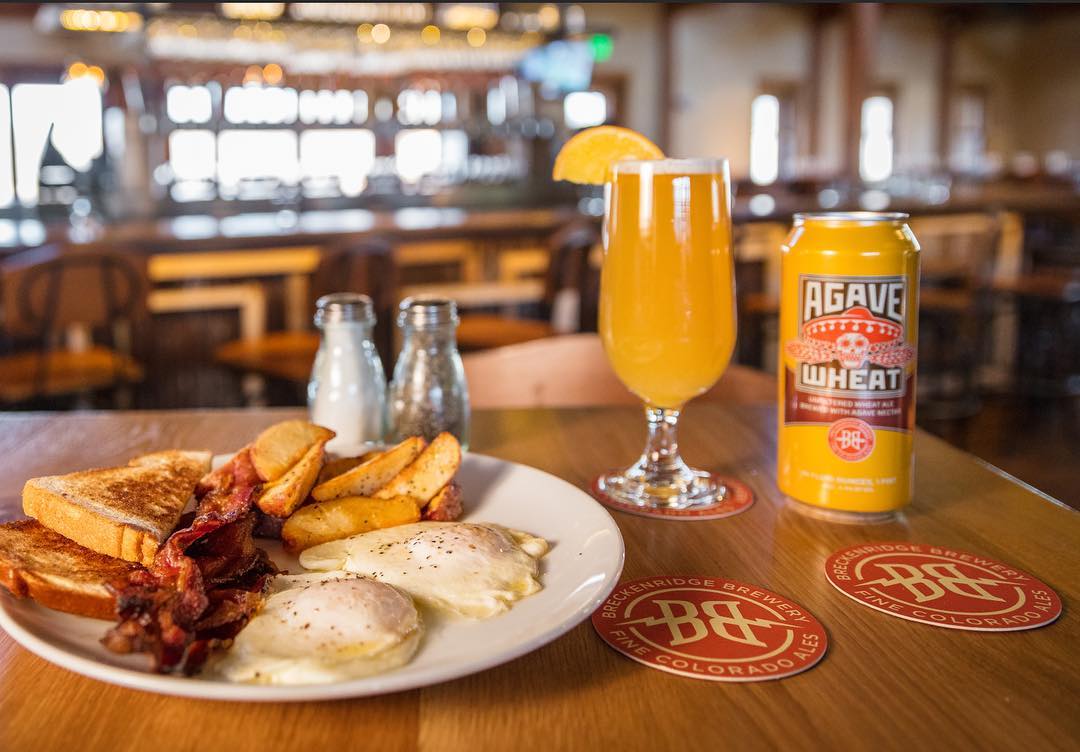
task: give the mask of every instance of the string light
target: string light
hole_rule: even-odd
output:
[[[483,46],[486,41],[486,33],[483,28],[473,27],[467,33],[466,38],[469,45],[475,48]]]
[[[250,20],[275,20],[283,15],[286,3],[256,2],[250,3],[221,3],[220,7],[224,16],[228,18]]]
[[[99,66],[95,65],[89,66],[85,63],[81,61],[76,61],[69,66],[66,73],[66,81],[72,81],[82,79],[92,79],[99,88],[104,86],[105,80],[105,74],[103,69]]]
[[[263,67],[262,72],[262,77],[265,82],[270,85],[276,85],[282,81],[283,75],[283,70],[281,66],[275,63],[270,63]]]
[[[421,33],[421,39],[425,44],[430,45],[438,44],[441,38],[441,31],[436,25],[429,25],[424,27]]]
[[[59,21],[62,28],[72,31],[98,31],[112,33],[134,31],[141,29],[143,22],[142,14],[132,11],[118,11],[108,10],[102,11],[87,9],[66,9],[60,13]]]
[[[388,25],[380,23],[371,28],[371,36],[375,43],[380,44],[384,44],[390,39],[391,31]]]
[[[560,18],[560,14],[558,8],[553,5],[544,5],[538,12],[538,18],[541,25],[544,29],[551,30],[558,26]]]
[[[364,43],[370,43],[372,40],[373,25],[369,23],[362,23],[357,27],[356,34],[358,40]]]

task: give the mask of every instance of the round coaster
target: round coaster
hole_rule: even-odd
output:
[[[821,660],[827,650],[827,635],[821,623],[810,613],[787,598],[754,585],[721,578],[692,576],[653,576],[621,583],[592,616],[592,624],[601,638],[616,651],[646,666],[686,677],[716,681],[743,682],[777,679],[803,672]]]
[[[886,542],[856,545],[833,553],[825,563],[827,580],[842,593],[864,605],[892,616],[945,628],[980,631],[1015,631],[1037,628],[1053,622],[1062,612],[1062,603],[1057,593],[1044,583],[1027,573],[988,557],[938,546],[901,542]]]
[[[644,508],[616,500],[599,489],[599,481],[602,476],[597,476],[591,485],[590,492],[600,503],[614,510],[645,517],[672,520],[707,520],[729,517],[747,510],[754,502],[753,492],[746,484],[733,478],[712,473],[712,477],[725,486],[728,492],[725,499],[717,503],[686,509]]]

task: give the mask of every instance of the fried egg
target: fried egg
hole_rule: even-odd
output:
[[[306,568],[320,570],[342,570],[378,580],[403,589],[423,605],[441,611],[472,618],[487,618],[506,611],[514,601],[539,591],[539,560],[550,548],[544,539],[493,524],[427,521],[382,529],[319,545],[302,552],[299,563]]]
[[[320,683],[349,680],[383,672],[407,663],[416,651],[423,629],[416,607],[408,595],[388,584],[339,572],[276,576],[263,608],[236,637],[230,649],[216,656],[207,671],[234,682],[286,685]]]

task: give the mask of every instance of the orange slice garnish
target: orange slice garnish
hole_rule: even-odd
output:
[[[658,159],[664,158],[663,152],[651,141],[636,131],[616,126],[600,126],[581,131],[572,137],[563,145],[556,158],[553,171],[553,179],[581,184],[600,185],[610,180],[612,166],[620,161]]]

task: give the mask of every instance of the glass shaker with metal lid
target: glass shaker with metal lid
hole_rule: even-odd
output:
[[[375,319],[372,300],[368,296],[354,293],[335,293],[318,298],[314,320],[322,335],[308,387],[308,402],[312,421],[335,431],[339,442],[350,444],[381,441],[384,435],[386,380],[382,365],[372,338]]]
[[[420,435],[429,440],[444,430],[457,437],[463,446],[467,446],[470,414],[469,402],[463,367],[456,341],[458,319],[455,301],[434,297],[417,297],[404,300],[400,305],[398,323],[403,332],[403,346],[395,366],[388,401],[388,441],[396,442],[413,435]]]

